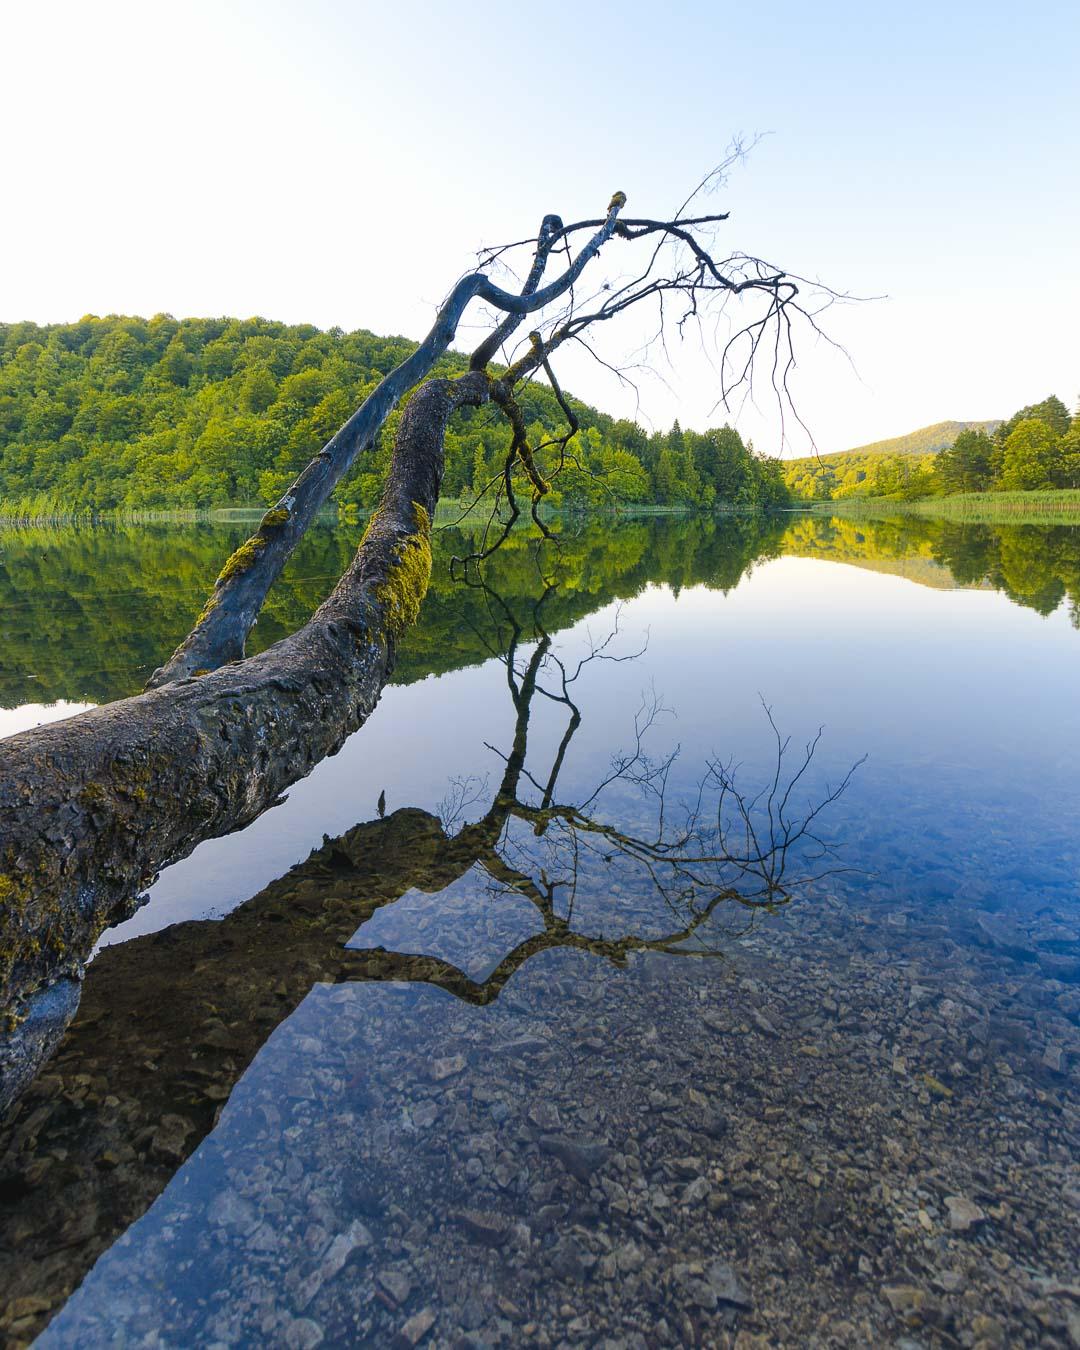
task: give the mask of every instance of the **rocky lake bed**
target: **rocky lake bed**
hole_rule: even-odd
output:
[[[466,1008],[438,989],[403,983],[318,985],[256,1057],[216,1124],[151,1209],[99,1263],[42,1340],[42,1345],[611,1345],[1074,1346],[1080,1344],[1080,953],[1062,953],[1061,920],[1050,912],[1021,929],[979,909],[856,916],[824,894],[756,925],[717,959],[640,954],[622,971],[589,955],[554,951],[532,962],[489,1008]],[[194,1123],[173,1111],[152,1122],[110,1088],[109,1065],[60,1056],[3,1135],[3,1176],[31,1176],[49,1202],[35,1217],[56,1230],[56,1210],[81,1194],[50,1182],[67,1164],[64,1141],[96,1115],[96,1171],[111,1178],[176,1167]],[[9,1345],[28,1344],[50,1304],[49,1290],[9,1298],[2,1312]],[[23,1219],[8,1209],[1,1234],[9,1275],[13,1249],[32,1240],[33,1189]],[[52,1252],[53,1291],[65,1293],[64,1251]],[[71,1246],[86,1215],[74,1209],[62,1221]]]

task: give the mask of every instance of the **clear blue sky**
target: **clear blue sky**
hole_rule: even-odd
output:
[[[0,245],[0,319],[69,320],[88,312],[256,315],[420,336],[438,302],[480,244],[531,233],[544,212],[591,216],[621,187],[634,214],[666,215],[739,134],[769,133],[713,202],[733,212],[726,239],[740,248],[853,292],[890,298],[833,312],[829,331],[847,346],[858,372],[813,342],[804,346],[799,401],[821,450],[841,448],[949,417],[992,418],[1055,391],[1073,407],[1080,392],[1080,153],[1080,5],[1069,3],[928,5],[612,3],[470,8],[459,4],[229,3],[96,2],[5,7],[0,72],[8,109]],[[715,380],[694,347],[641,388],[642,420],[698,426],[714,420]],[[598,369],[575,360],[564,372],[570,388],[614,412],[634,411],[625,394]],[[739,425],[761,448],[776,449],[772,408],[743,409]]]

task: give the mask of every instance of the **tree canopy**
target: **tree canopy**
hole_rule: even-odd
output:
[[[401,338],[252,319],[183,319],[160,314],[152,318],[87,316],[72,325],[0,324],[0,501],[31,515],[269,504],[280,494],[386,374],[410,354],[415,344]],[[779,461],[759,455],[731,427],[650,434],[635,422],[613,418],[570,398],[580,426],[569,447],[571,463],[561,476],[553,505],[598,506],[633,503],[706,508],[722,503],[752,508],[786,504],[789,496]],[[444,495],[469,500],[498,474],[511,438],[508,424],[489,409],[464,409],[447,432]],[[362,458],[334,493],[339,506],[369,508],[377,503],[400,413],[389,418],[376,447]],[[519,396],[531,439],[542,442],[565,421],[553,390],[534,381]],[[466,358],[450,355],[438,363],[437,372],[451,376],[466,369]]]
[[[935,453],[878,453],[873,446],[860,451],[789,461],[784,468],[786,485],[798,500],[839,500],[855,497],[882,497],[906,500],[951,494],[1080,488],[1080,408],[1071,420],[1065,404],[1053,394],[1040,403],[1027,406],[1000,424],[967,425],[954,423],[960,429],[949,443]]]

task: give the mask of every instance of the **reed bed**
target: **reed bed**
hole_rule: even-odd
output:
[[[997,492],[917,499],[908,501],[891,498],[850,499],[814,504],[813,511],[836,515],[878,517],[885,515],[908,514],[935,518],[988,523],[1026,522],[1045,524],[1080,522],[1080,488],[1023,492]]]

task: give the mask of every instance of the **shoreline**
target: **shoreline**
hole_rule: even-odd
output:
[[[804,509],[815,515],[823,514],[878,518],[889,515],[901,514],[921,517],[992,524],[1018,522],[1050,524],[1080,523],[1080,489],[1062,489],[1052,491],[964,494],[946,497],[903,500],[888,498],[843,499],[836,501],[806,503]]]
[[[265,513],[266,506],[230,506],[190,509],[86,511],[29,513],[6,509],[0,498],[0,531],[51,525],[87,525],[229,523],[259,522]],[[554,508],[544,513],[551,519],[588,520],[601,518],[712,517],[803,514],[810,508],[802,505],[770,509],[723,504],[707,508],[642,504],[629,504],[617,508],[603,509]],[[439,500],[435,519],[441,523],[489,519],[490,511],[462,506],[453,498]],[[329,505],[319,514],[318,523],[349,524],[368,519],[371,510],[354,510]]]

